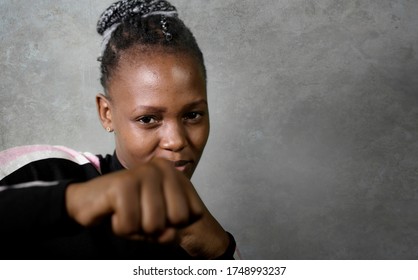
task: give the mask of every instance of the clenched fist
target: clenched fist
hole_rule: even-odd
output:
[[[113,231],[116,235],[132,239],[148,240],[161,243],[172,242],[178,242],[191,256],[206,258],[214,258],[222,254],[228,246],[228,237],[226,233],[206,208],[189,179],[180,172],[176,170],[171,162],[161,159],[155,159],[147,163],[128,170],[124,170],[102,176],[86,182],[69,185],[66,192],[66,205],[69,216],[83,226],[87,227],[100,223],[104,217],[111,216],[112,226]]]

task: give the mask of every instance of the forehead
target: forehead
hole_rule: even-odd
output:
[[[182,53],[148,52],[131,51],[125,53],[120,59],[118,67],[112,77],[109,84],[109,94],[112,100],[119,103],[125,103],[131,102],[134,97],[137,104],[140,100],[141,103],[172,102],[179,102],[183,99],[189,99],[206,97],[206,84],[202,70],[198,62],[193,56]]]

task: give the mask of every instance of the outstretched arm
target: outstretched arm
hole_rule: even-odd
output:
[[[189,179],[175,169],[170,162],[160,159],[155,159],[148,163],[129,170],[124,170],[99,177],[84,183],[71,184],[66,190],[66,205],[69,216],[83,226],[92,226],[100,222],[105,216],[111,216],[113,232],[117,235],[133,239],[150,240],[161,243],[176,242],[192,256],[199,258],[216,258],[223,254],[226,250],[230,241],[229,236],[209,212],[198,195]]]

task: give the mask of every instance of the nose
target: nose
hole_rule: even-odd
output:
[[[161,131],[160,146],[161,148],[174,152],[178,152],[184,149],[187,145],[187,136],[186,131],[183,125],[176,122],[172,122],[174,123],[166,123]]]

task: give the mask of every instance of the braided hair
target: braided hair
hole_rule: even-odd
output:
[[[167,1],[151,0],[123,0],[114,3],[102,13],[97,24],[97,32],[103,36],[102,49],[102,54],[99,58],[100,64],[101,76],[100,80],[106,94],[107,93],[108,83],[118,66],[122,54],[135,46],[142,53],[162,52],[175,53],[185,53],[193,56],[200,65],[205,79],[206,79],[206,72],[203,55],[192,33],[189,29],[178,16],[176,8]]]

